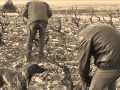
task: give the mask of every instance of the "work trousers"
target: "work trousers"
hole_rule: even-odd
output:
[[[27,56],[26,57],[28,61],[30,60],[32,55],[31,56],[32,53],[32,49],[33,41],[35,38],[38,30],[39,34],[39,46],[38,55],[42,55],[43,53],[45,42],[45,36],[47,24],[47,22],[38,20],[39,21],[36,21],[32,23],[28,26],[28,35],[27,48]]]
[[[97,69],[95,73],[91,82],[91,84],[89,90],[116,90],[116,82],[115,84],[116,80],[120,77],[120,69],[116,69],[108,70]]]

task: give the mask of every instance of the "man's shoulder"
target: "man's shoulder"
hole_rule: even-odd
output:
[[[46,2],[42,1],[38,1],[34,0],[36,1],[30,1],[27,3],[39,3],[48,4]]]
[[[91,37],[95,35],[94,34],[98,32],[98,30],[96,30],[96,27],[100,24],[89,24],[89,26],[88,24],[86,28],[84,28],[81,32],[80,30],[79,36],[84,36],[86,38],[93,38]]]
[[[49,6],[47,2],[41,1],[31,1],[26,4],[29,6],[33,5],[38,6],[39,5],[40,6],[45,5],[47,8]]]

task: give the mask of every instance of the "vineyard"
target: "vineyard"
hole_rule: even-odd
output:
[[[78,68],[79,61],[78,60],[78,53],[75,49],[75,48],[77,44],[78,33],[89,24],[97,22],[106,23],[107,23],[113,26],[119,30],[120,22],[119,13],[117,12],[113,14],[109,13],[109,14],[105,16],[101,16],[93,14],[92,12],[88,15],[80,15],[75,12],[71,15],[61,15],[53,14],[53,16],[49,19],[49,23],[47,27],[46,41],[47,40],[48,40],[46,43],[44,52],[45,52],[46,59],[40,60],[39,65],[49,70],[45,72],[44,73],[35,75],[32,79],[32,81],[28,90],[72,90],[68,88],[71,85],[75,86],[74,90],[80,90],[79,87],[81,82],[79,77]],[[19,70],[20,71],[25,67],[27,63],[25,61],[26,50],[27,36],[27,30],[26,19],[23,18],[20,12],[18,12],[15,14],[3,13],[1,10],[0,23],[0,67],[4,67],[12,69],[17,71]],[[33,55],[34,59],[33,62],[36,58],[36,55],[38,51],[37,42],[33,45]],[[66,79],[67,75],[70,77],[66,83],[62,81]],[[5,86],[5,90],[9,90],[6,84]],[[117,85],[118,89],[120,87],[119,82]],[[67,68],[67,72],[64,70],[66,70],[65,65]]]

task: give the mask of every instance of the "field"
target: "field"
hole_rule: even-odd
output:
[[[80,85],[80,80],[78,70],[78,62],[79,64],[78,57],[78,52],[73,49],[76,47],[78,34],[82,29],[83,28],[82,26],[86,23],[91,23],[98,22],[107,23],[112,25],[119,30],[120,23],[119,18],[120,17],[115,17],[115,15],[111,16],[110,15],[106,16],[96,16],[92,14],[87,15],[79,15],[75,13],[72,14],[74,15],[61,15],[55,14],[50,18],[49,23],[47,28],[48,34],[47,32],[46,38],[50,37],[49,38],[49,39],[46,45],[45,44],[45,49],[44,51],[47,58],[47,60],[41,60],[41,63],[38,64],[48,69],[48,71],[42,74],[35,75],[32,79],[32,81],[28,90],[68,90],[65,85],[61,82],[66,75],[63,68],[59,67],[65,65],[69,68],[70,72],[70,75],[73,82],[76,86]],[[4,67],[12,69],[21,71],[26,65],[27,63],[23,60],[25,60],[26,51],[27,35],[27,30],[26,19],[24,19],[19,13],[17,14],[7,14],[5,18],[1,17],[1,27],[0,29],[2,33],[2,38],[1,38],[4,43],[5,44],[0,46],[0,67]],[[33,53],[34,59],[36,59],[36,55],[38,48],[34,43],[33,48]],[[8,90],[8,88],[6,85],[3,87],[7,88],[4,90]],[[119,87],[119,85],[116,86]]]

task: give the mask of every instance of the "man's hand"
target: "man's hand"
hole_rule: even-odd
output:
[[[87,90],[87,83],[82,83],[82,90]]]
[[[89,87],[91,83],[92,78],[93,77],[89,76],[85,79],[85,82],[87,85]]]
[[[92,78],[91,76],[87,76],[86,78],[85,76],[83,80],[82,78],[82,90],[88,90],[89,85],[90,86]]]

